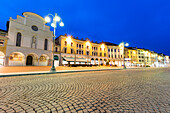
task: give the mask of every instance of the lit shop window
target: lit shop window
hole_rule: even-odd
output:
[[[4,46],[4,40],[0,39],[0,46]]]
[[[47,61],[46,56],[40,56],[40,59],[38,60],[42,61],[46,61],[46,59]]]
[[[14,61],[22,61],[24,57],[22,54],[18,53],[14,53],[10,55],[9,60]]]

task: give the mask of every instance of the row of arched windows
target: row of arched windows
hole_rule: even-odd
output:
[[[20,47],[21,45],[22,34],[19,32],[17,34],[16,42],[16,46]],[[32,39],[31,48],[37,48],[37,40],[35,36],[33,36]],[[45,39],[44,46],[44,50],[47,50],[48,48],[48,39]]]

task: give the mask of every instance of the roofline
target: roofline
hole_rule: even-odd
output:
[[[31,15],[33,15],[43,20],[44,22],[44,18],[41,16],[35,13],[31,12],[23,12],[22,15],[26,16],[26,14]]]

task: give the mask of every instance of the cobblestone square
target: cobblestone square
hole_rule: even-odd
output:
[[[76,113],[86,113],[90,112],[95,113],[112,113],[117,112],[124,113],[131,113],[135,112],[137,113],[150,112],[154,113],[155,112],[162,112],[166,113],[170,112],[170,68],[144,68],[142,69],[135,69],[119,70],[107,71],[91,72],[69,73],[60,74],[28,76],[12,77],[0,78],[0,113],[59,113]]]

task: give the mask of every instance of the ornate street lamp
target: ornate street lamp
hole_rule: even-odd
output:
[[[129,43],[128,43],[123,42],[118,45],[121,47],[123,47],[124,61],[124,69],[126,69],[125,60],[125,46],[129,46]]]
[[[53,34],[54,32],[53,37],[53,44],[52,48],[53,50],[52,54],[53,58],[52,66],[50,71],[56,71],[54,64],[54,55],[55,41],[55,37],[56,37],[55,33],[57,26],[58,23],[62,28],[64,25],[64,24],[59,16],[55,13],[54,17],[53,15],[51,14],[47,14],[49,15],[45,17],[45,20],[48,24],[51,20],[50,16],[52,16],[53,17],[53,21],[52,21],[51,25],[54,29],[54,30]]]

